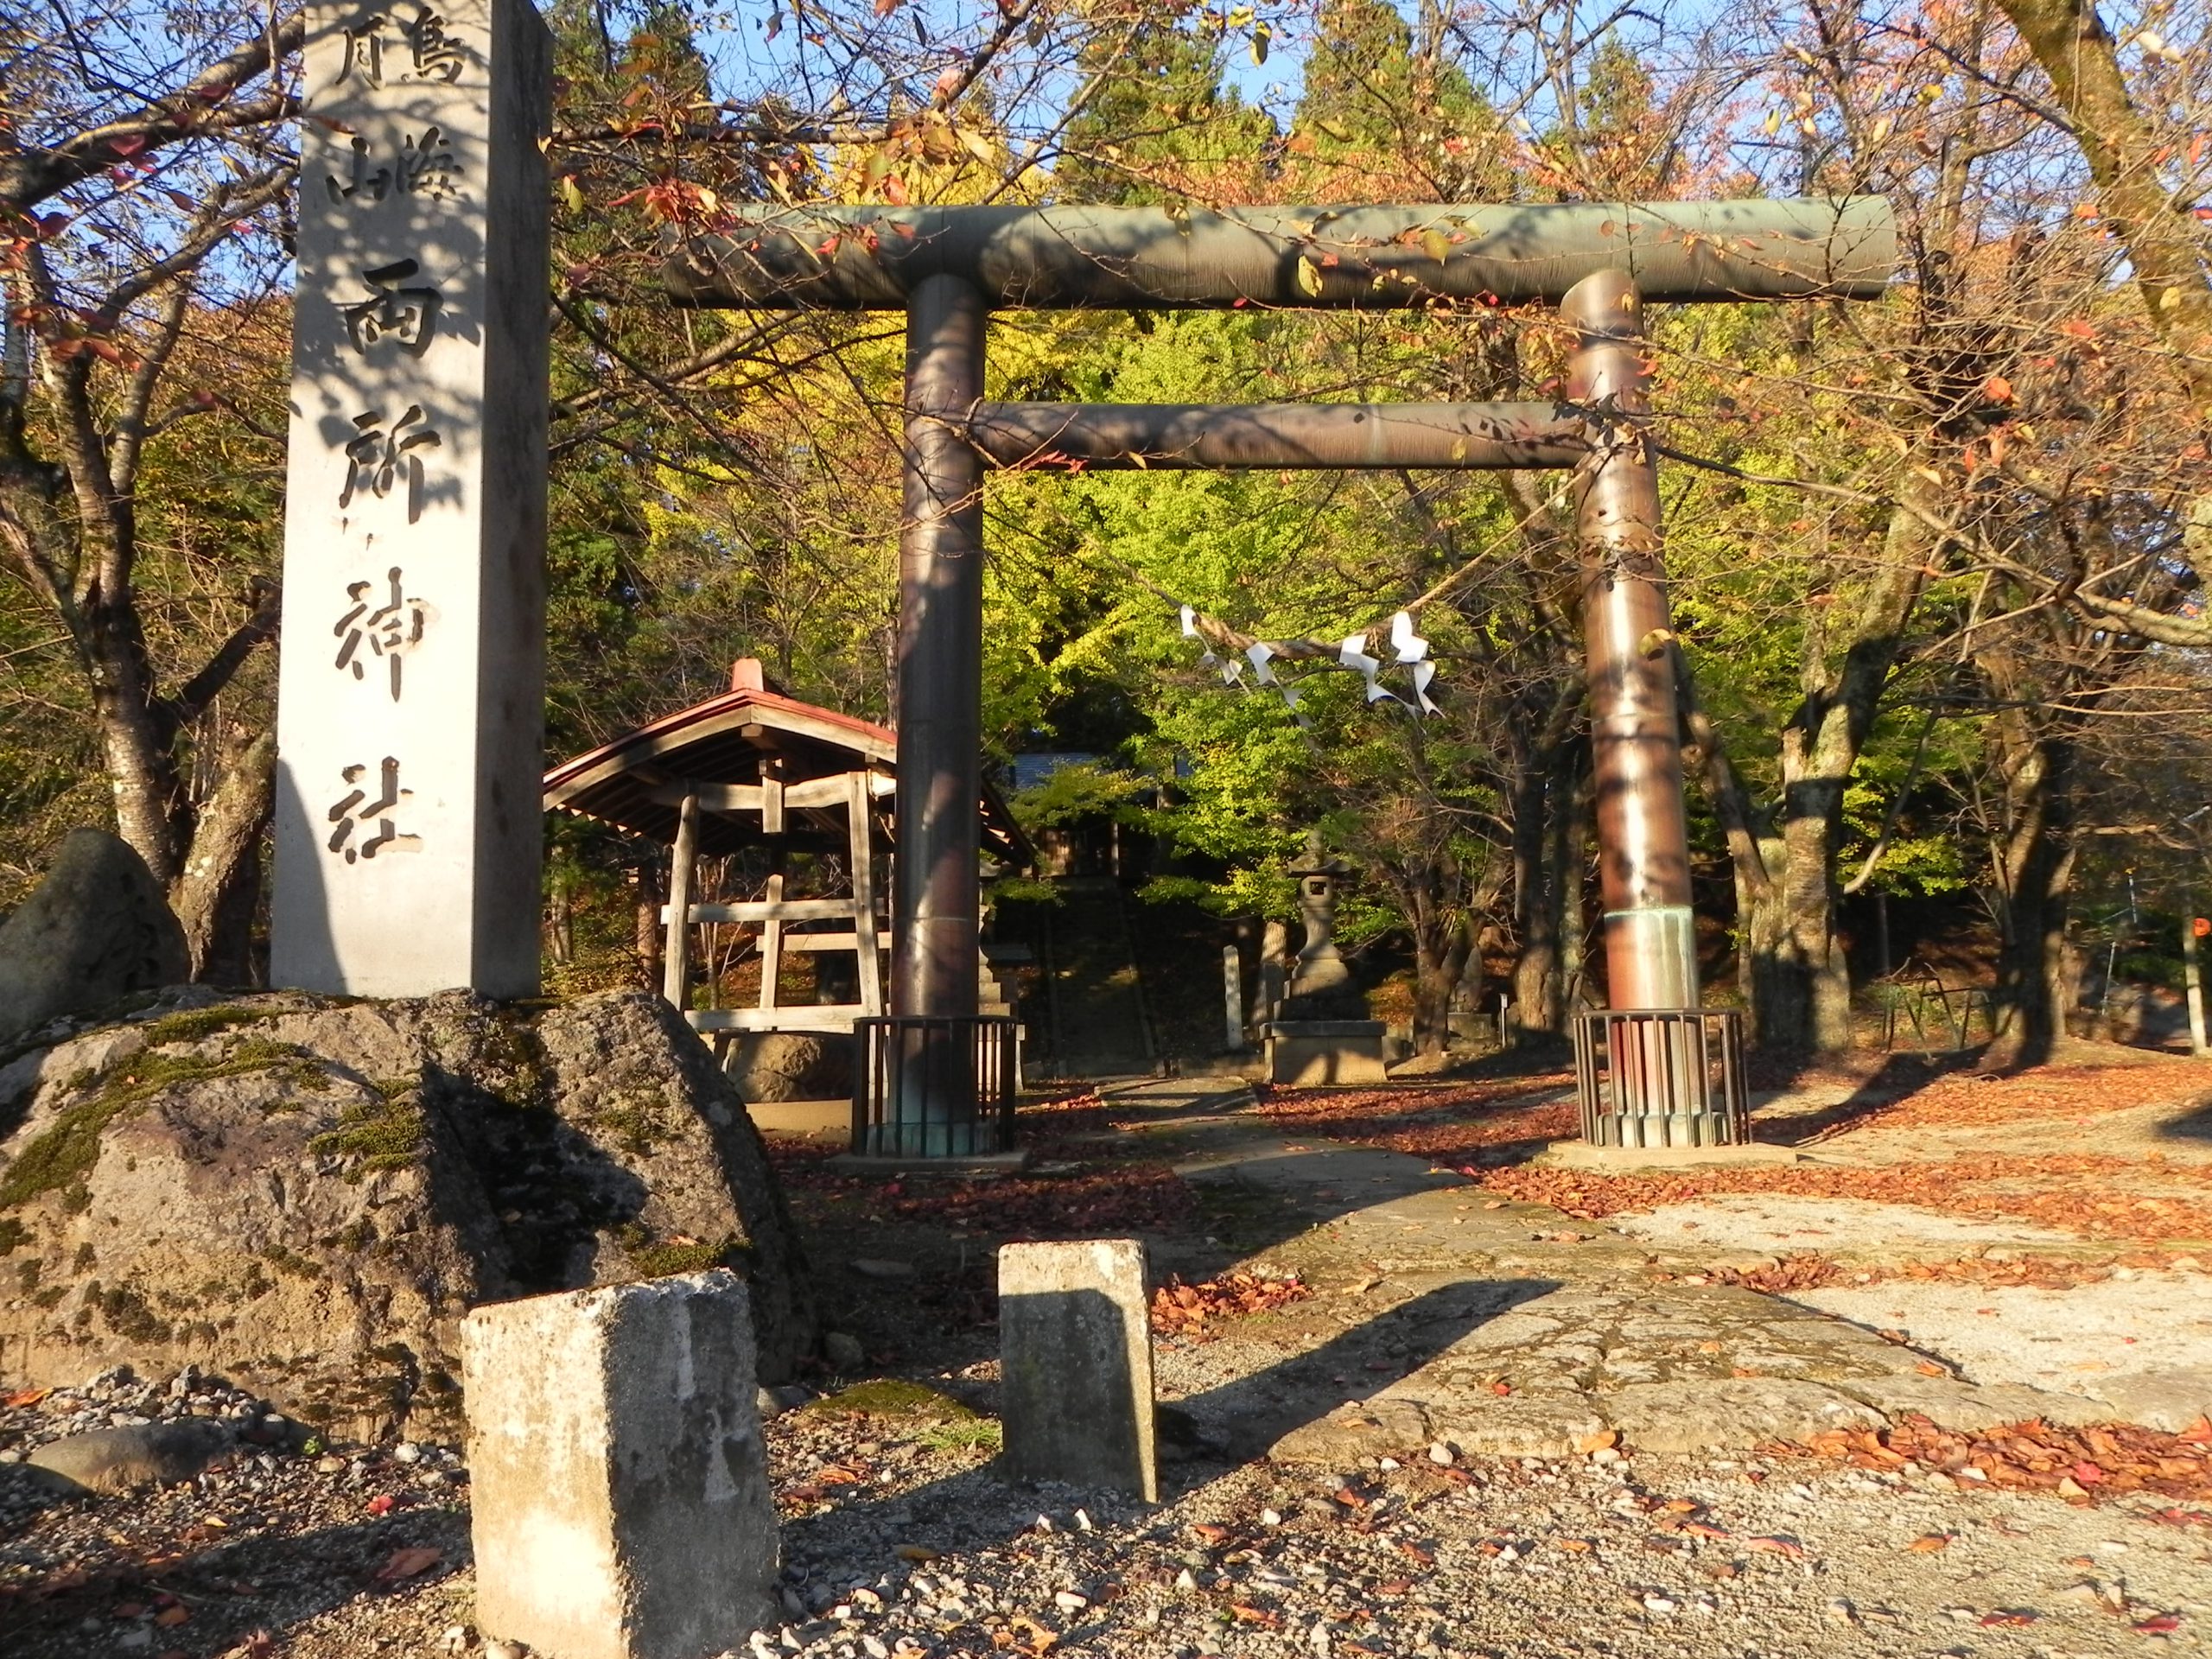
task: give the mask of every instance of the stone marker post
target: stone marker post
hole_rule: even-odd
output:
[[[1008,1244],[998,1252],[1004,1465],[1009,1476],[1122,1492],[1150,1502],[1157,1499],[1153,1377],[1143,1245],[1135,1239]]]
[[[1231,1052],[1240,1052],[1245,1048],[1244,1023],[1240,956],[1234,944],[1222,947],[1224,979],[1225,1048]]]
[[[528,0],[397,0],[309,6],[306,48],[279,698],[270,977],[276,985],[334,993],[408,996],[458,986],[502,997],[537,989],[547,384],[548,188],[541,144],[550,124],[550,38]]]
[[[746,1287],[731,1273],[721,1271],[493,1305],[471,1313],[461,1328],[479,1625],[485,1635],[563,1659],[690,1659],[744,1646],[750,1632],[775,1624],[779,1536],[757,1409],[754,1342]]]

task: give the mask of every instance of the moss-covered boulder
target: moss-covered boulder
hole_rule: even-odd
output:
[[[195,1363],[260,1390],[295,1414],[347,1433],[440,1432],[454,1422],[456,1321],[476,1302],[728,1264],[750,1279],[764,1379],[779,1381],[814,1343],[815,1322],[787,1213],[749,1119],[698,1039],[658,998],[613,992],[527,1013],[460,995],[396,1001],[335,1001],[283,993],[148,1015],[80,1034],[0,1071],[0,1365],[23,1382],[73,1382],[120,1360],[148,1369]]]

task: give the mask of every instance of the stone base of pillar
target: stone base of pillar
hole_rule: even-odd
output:
[[[1383,1021],[1357,1020],[1274,1020],[1264,1028],[1268,1081],[1294,1087],[1378,1084],[1387,1081],[1386,1025]]]

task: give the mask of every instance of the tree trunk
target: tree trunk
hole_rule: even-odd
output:
[[[258,908],[261,846],[272,813],[276,746],[273,730],[238,735],[213,791],[197,814],[186,865],[168,887],[169,901],[185,931],[194,979],[237,985],[251,983],[251,944],[253,921]]]
[[[664,899],[662,873],[658,861],[649,860],[632,871],[637,893],[633,927],[633,944],[644,984],[657,989],[661,984],[664,931],[659,914]]]
[[[2071,878],[2075,861],[2075,741],[2071,729],[2037,729],[2034,712],[2022,707],[2006,711],[1998,723],[2005,748],[2009,833],[1998,862],[2001,941],[1998,969],[1999,1029],[1985,1063],[2010,1069],[2047,1062],[2065,1036],[2076,992],[2068,946]]]
[[[569,882],[556,875],[547,894],[543,930],[543,948],[550,959],[557,965],[568,965],[575,959],[573,889]]]
[[[1443,1055],[1450,1042],[1449,1015],[1452,1001],[1462,980],[1470,950],[1471,931],[1465,916],[1445,927],[1425,927],[1417,931],[1415,939],[1415,982],[1413,1036],[1416,1052],[1427,1056]]]
[[[1572,939],[1580,931],[1581,841],[1577,830],[1583,807],[1582,787],[1586,752],[1579,740],[1540,751],[1516,788],[1514,823],[1515,920],[1521,944],[1512,970],[1513,1021],[1517,1036],[1557,1037],[1564,1032]]]
[[[1851,985],[1843,942],[1835,931],[1836,901],[1827,797],[1840,817],[1840,785],[1804,791],[1821,804],[1811,812],[1786,816],[1780,835],[1762,837],[1758,844],[1770,880],[1764,893],[1749,892],[1738,879],[1742,984],[1751,1037],[1762,1046],[1775,1050],[1835,1052],[1851,1046]]]
[[[2060,109],[2098,188],[2103,222],[2123,244],[2149,320],[2166,340],[2200,404],[2212,406],[2212,288],[2206,282],[2193,195],[2177,198],[2161,182],[2161,139],[2133,104],[2118,59],[2116,43],[2090,0],[1997,0],[2051,83]]]
[[[1840,894],[1834,864],[1841,836],[1846,789],[1870,734],[1909,620],[1936,555],[1943,503],[1925,454],[1910,454],[1872,569],[1854,588],[1847,623],[1832,635],[1823,606],[1809,607],[1801,677],[1802,698],[1782,736],[1780,804],[1773,822],[1754,836],[1731,836],[1740,896],[1741,976],[1752,1039],[1765,1049],[1795,1052],[1842,1050],[1851,1045],[1851,979],[1836,920]]]
[[[172,888],[184,879],[190,836],[188,814],[175,764],[174,734],[158,711],[143,641],[127,596],[118,603],[105,598],[89,608],[85,664],[112,793],[118,834],[138,853],[157,880]]]
[[[1511,971],[1514,1022],[1519,1030],[1557,1030],[1561,914],[1558,861],[1554,852],[1548,772],[1532,770],[1525,773],[1515,794],[1512,851],[1515,877],[1514,918],[1519,946]]]

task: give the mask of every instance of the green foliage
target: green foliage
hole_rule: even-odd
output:
[[[1129,817],[1123,810],[1135,798],[1151,789],[1145,779],[1085,764],[1073,764],[1057,768],[1040,783],[1010,798],[1008,804],[1024,830],[1032,833],[1046,829],[1061,827],[1095,817]]]
[[[641,1278],[654,1278],[699,1273],[719,1268],[742,1267],[750,1248],[743,1240],[732,1237],[717,1243],[656,1241],[644,1229],[634,1226],[625,1230],[624,1245],[631,1262]]]
[[[143,1027],[147,1046],[158,1047],[172,1044],[202,1041],[232,1028],[263,1021],[271,1016],[266,1012],[239,1004],[182,1011],[162,1017]]]

